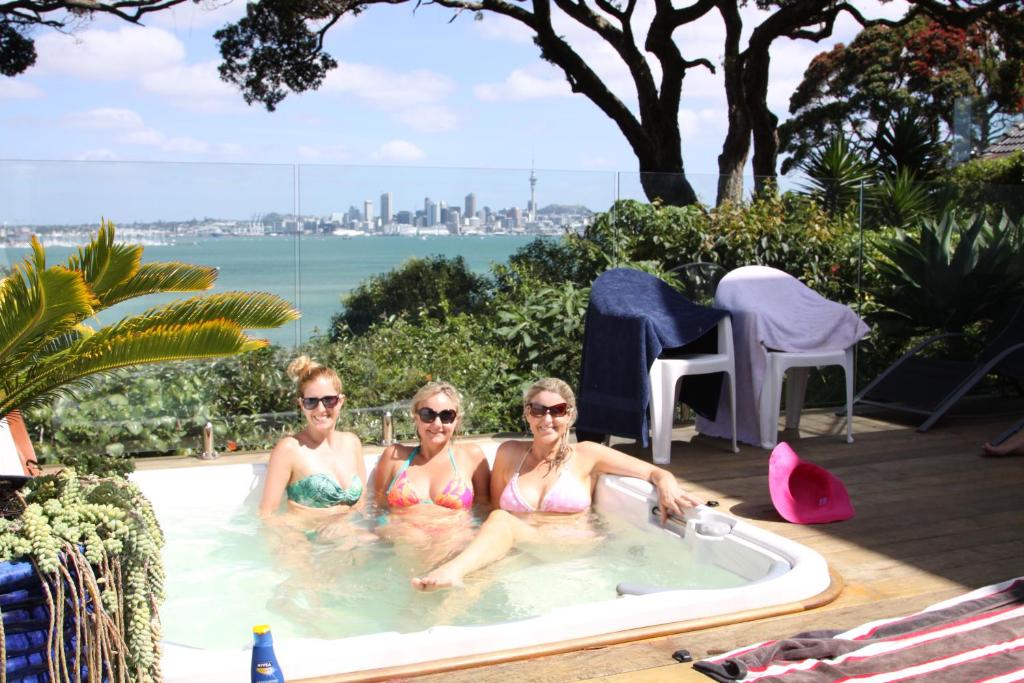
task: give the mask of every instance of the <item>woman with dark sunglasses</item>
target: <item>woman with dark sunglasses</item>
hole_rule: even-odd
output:
[[[462,553],[421,578],[413,578],[413,585],[424,591],[460,584],[464,575],[502,558],[519,542],[557,538],[566,539],[557,526],[568,524],[575,526],[590,506],[597,476],[605,473],[636,477],[651,482],[656,488],[663,522],[669,513],[682,514],[683,509],[697,505],[698,501],[683,491],[672,473],[641,460],[594,442],[569,443],[569,431],[576,417],[576,400],[571,388],[563,380],[548,378],[534,383],[524,394],[523,413],[533,437],[531,441],[506,441],[498,447],[490,483],[491,498],[500,506],[490,514],[477,535]]]
[[[366,475],[361,442],[354,433],[337,431],[336,426],[345,398],[340,378],[332,369],[315,362],[306,356],[300,356],[288,366],[287,373],[297,383],[298,393],[297,401],[307,424],[299,433],[282,438],[271,451],[259,509],[261,517],[269,517],[277,511],[283,497],[287,497],[289,510],[316,514],[346,510],[357,504],[362,496]]]
[[[430,382],[418,391],[412,401],[412,413],[419,443],[415,446],[396,444],[390,446],[382,453],[374,472],[374,485],[378,502],[393,510],[425,511],[429,514],[445,516],[447,512],[469,510],[474,503],[487,500],[490,471],[485,455],[478,445],[467,443],[456,443],[454,439],[461,421],[462,403],[461,396],[454,386],[445,382]]]

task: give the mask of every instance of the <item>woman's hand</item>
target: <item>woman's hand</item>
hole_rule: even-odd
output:
[[[692,508],[700,504],[700,501],[685,492],[679,485],[675,477],[669,472],[659,468],[651,475],[651,483],[655,486],[658,495],[660,518],[663,525],[666,521],[670,513],[681,517],[684,510]]]

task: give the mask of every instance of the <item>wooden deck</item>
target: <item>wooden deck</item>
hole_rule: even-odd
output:
[[[688,649],[696,659],[747,644],[819,628],[847,628],[875,619],[904,614],[981,586],[1024,574],[1024,457],[980,458],[980,445],[1001,432],[1024,412],[1024,402],[974,403],[971,415],[947,419],[925,434],[915,432],[912,421],[856,417],[854,445],[842,439],[843,423],[827,411],[806,414],[799,434],[783,434],[800,455],[829,469],[844,480],[858,512],[852,520],[828,525],[804,526],[785,523],[772,508],[767,486],[767,452],[745,445],[739,454],[729,453],[724,442],[695,435],[692,429],[676,429],[671,468],[687,489],[706,499],[719,500],[722,510],[818,550],[841,576],[846,586],[834,603],[809,611],[596,649],[419,677],[417,683],[487,681],[588,681],[592,683],[651,683],[665,681],[711,681],[688,666],[675,663],[670,654],[679,649]],[[638,457],[650,458],[649,452],[628,443],[615,446]]]

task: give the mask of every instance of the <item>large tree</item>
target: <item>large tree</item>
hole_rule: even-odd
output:
[[[675,35],[678,28],[718,13],[726,29],[721,58],[726,93],[728,130],[719,159],[719,201],[742,197],[743,174],[753,142],[753,170],[760,184],[775,177],[779,150],[778,117],[767,105],[771,49],[779,38],[817,40],[831,36],[837,18],[845,13],[865,27],[878,23],[896,25],[921,12],[954,26],[963,26],[987,12],[1005,5],[1020,6],[1022,0],[910,0],[908,16],[896,23],[866,17],[852,0],[755,0],[765,19],[751,29],[743,25],[741,12],[748,0],[489,0],[415,0],[418,4],[437,5],[455,13],[482,17],[488,13],[504,16],[529,28],[542,57],[562,70],[573,92],[583,94],[615,122],[636,155],[646,196],[671,204],[691,204],[698,200],[684,172],[679,118],[685,75],[695,67],[715,71],[718,55],[692,55]],[[260,103],[272,111],[288,93],[317,89],[337,61],[323,49],[326,33],[346,14],[357,14],[373,4],[403,4],[413,0],[257,0],[248,4],[245,17],[217,32],[224,61],[220,68],[222,78],[239,86],[247,103]],[[9,65],[9,74],[24,72],[35,58],[24,49],[32,46],[26,30],[35,24],[66,28],[48,13],[71,9],[76,17],[102,11],[135,22],[144,14],[189,0],[75,0],[71,2],[40,0],[0,1],[0,65]],[[631,77],[633,88],[626,101],[614,92],[563,33],[567,21],[599,37],[614,50]]]
[[[934,139],[949,140],[954,132],[954,102],[962,97],[972,104],[972,135],[977,149],[1002,130],[1009,116],[1024,110],[1024,10],[1012,6],[965,26],[945,25],[925,15],[899,26],[877,25],[864,30],[848,45],[840,44],[812,60],[790,102],[791,117],[780,129],[785,151],[790,153],[783,170],[801,162],[813,150],[825,144],[836,132],[846,134],[862,149],[873,144],[877,131],[897,113],[908,113],[920,121]]]

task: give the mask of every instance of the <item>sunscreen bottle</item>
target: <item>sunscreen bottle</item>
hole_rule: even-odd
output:
[[[251,674],[251,683],[286,683],[282,674],[274,652],[272,636],[269,625],[255,625],[253,629],[254,644],[252,653]]]

